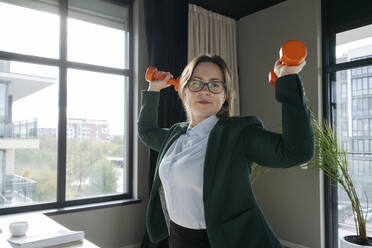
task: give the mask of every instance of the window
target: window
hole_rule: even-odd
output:
[[[341,106],[341,115],[344,117],[346,117],[347,114],[346,103],[342,103]]]
[[[0,50],[3,51],[58,59],[59,55],[59,28],[60,22],[58,14],[58,1],[56,0],[48,1],[48,4],[43,4],[41,0],[33,1],[27,1],[23,4],[21,0],[7,1],[2,0],[0,3],[0,29],[1,35],[0,46]],[[43,49],[38,49],[39,47],[43,47]],[[22,21],[20,21],[20,17],[22,17]]]
[[[341,96],[343,97],[347,97],[347,85],[346,84],[342,84]]]
[[[123,182],[123,168],[122,164],[124,156],[124,104],[123,100],[125,90],[123,76],[72,69],[67,70],[67,100],[68,104],[67,113],[67,125],[75,129],[83,128],[83,133],[73,138],[67,138],[66,182],[67,199],[76,199],[98,195],[102,195],[122,193],[125,189]],[[109,130],[108,135],[104,131],[105,127]],[[83,94],[84,89],[90,89]]]
[[[368,79],[367,77],[363,77],[363,95],[367,95],[368,93]],[[363,67],[363,69],[366,69],[366,67]]]
[[[360,119],[358,121],[358,136],[363,136],[363,121],[364,120]]]
[[[368,25],[362,27],[335,33],[335,45],[333,69],[329,72],[336,81],[333,85],[340,86],[341,90],[337,93],[335,106],[341,106],[342,113],[338,114],[339,109],[331,108],[334,117],[335,128],[339,135],[341,143],[350,142],[353,149],[348,151],[348,156],[350,168],[357,190],[366,189],[369,199],[372,199],[372,179],[371,170],[372,160],[371,156],[372,146],[372,77],[370,73],[372,62],[370,59],[372,54],[372,25]],[[339,232],[345,232],[348,228],[353,226],[353,222],[351,210],[347,213],[339,213],[344,216],[338,220],[343,224],[336,227]],[[345,205],[350,203],[341,186],[338,186],[338,209]],[[351,103],[351,115],[343,114],[345,106]],[[350,122],[352,132],[350,136],[347,135],[346,126]],[[367,220],[367,228],[372,231],[372,219]],[[365,198],[361,196],[361,204],[366,206],[366,202]],[[338,247],[338,244],[333,244],[333,248]],[[358,67],[354,64],[351,62],[358,63]],[[343,75],[349,75],[349,78]]]
[[[4,192],[0,205],[2,208],[7,207],[28,204],[33,204],[47,202],[56,201],[57,189],[56,185],[57,177],[57,149],[58,139],[57,135],[58,125],[58,92],[59,88],[58,77],[58,68],[55,67],[10,61],[0,60],[3,69],[0,76],[2,81],[7,82],[7,87],[5,101],[6,110],[2,121],[1,138],[4,144],[2,147],[4,155],[6,159],[2,166],[4,169],[4,183],[1,191]],[[54,129],[53,133],[45,132],[45,128]]]
[[[355,81],[357,81],[357,95],[362,95],[363,94],[362,87],[362,82],[361,78],[359,78]]]
[[[119,5],[106,0],[0,0],[0,138],[3,144],[0,148],[0,214],[39,209],[52,208],[131,198],[130,176],[132,159],[130,141],[133,118],[130,114],[132,82],[131,33],[131,22],[129,18],[132,6],[131,0]]]
[[[347,121],[343,121],[345,122],[342,122],[341,129],[342,127],[341,131],[341,135],[343,136],[347,136],[348,134],[348,125]],[[347,141],[342,142],[344,143],[344,148],[347,149]]]

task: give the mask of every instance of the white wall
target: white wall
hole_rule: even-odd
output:
[[[305,43],[308,50],[307,63],[300,75],[303,82],[306,94],[310,101],[311,108],[320,115],[321,101],[321,0],[288,0],[279,4],[240,19],[238,26],[238,56],[241,105],[241,115],[257,115],[261,117],[266,128],[272,131],[281,132],[281,105],[276,101],[274,88],[268,82],[268,73],[273,67],[275,60],[279,58],[279,48],[288,40],[299,40]],[[323,193],[322,176],[318,173],[302,173],[281,169],[272,169],[269,173],[259,178],[254,187],[256,197],[268,220],[281,240],[307,247],[315,248],[324,247],[323,202]]]
[[[66,214],[51,216],[54,220],[73,230],[84,230],[86,234],[86,238],[102,248],[135,247],[139,247],[145,231],[145,216],[148,199],[148,167],[148,151],[137,138],[137,133],[135,130],[134,139],[134,169],[133,173],[134,189],[134,196],[143,200],[140,204],[132,204],[125,206],[106,208],[88,211],[84,211]],[[133,8],[134,26],[133,25],[134,45],[134,78],[133,82],[135,95],[134,93],[134,126],[136,131],[136,123],[140,102],[140,90],[146,88],[144,74],[148,64],[147,46],[144,27],[143,0],[135,0]]]

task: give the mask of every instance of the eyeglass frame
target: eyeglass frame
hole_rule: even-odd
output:
[[[205,82],[203,80],[195,79],[189,79],[186,85],[191,92],[200,92],[204,89],[205,85],[207,85],[208,91],[213,94],[220,94],[224,91],[222,90],[227,88],[226,87],[226,83],[223,81],[218,80]],[[216,93],[211,91],[209,87],[210,82],[211,83],[221,83],[223,87],[223,89],[222,88],[221,92]],[[203,85],[200,90],[196,91],[191,90],[189,84],[193,81],[199,81],[203,83]]]

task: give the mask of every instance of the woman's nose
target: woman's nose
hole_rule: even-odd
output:
[[[200,91],[204,92],[202,91],[207,91],[204,93],[209,93],[208,85],[206,84],[204,84],[202,90]]]

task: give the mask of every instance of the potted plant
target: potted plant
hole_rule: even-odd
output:
[[[338,142],[337,137],[334,133],[331,125],[327,122],[319,122],[310,110],[311,114],[315,140],[315,154],[312,160],[307,163],[307,171],[321,170],[330,178],[344,189],[351,203],[353,217],[356,231],[356,235],[352,235],[340,237],[340,248],[347,248],[372,247],[372,238],[367,236],[366,220],[368,216],[368,200],[366,194],[367,206],[366,210],[363,209],[360,203],[359,197],[354,186],[352,178],[350,174],[349,165],[346,152]],[[256,181],[259,176],[267,172],[269,169],[256,164],[252,166],[251,180],[252,184]],[[305,167],[301,166],[302,170]]]
[[[315,139],[315,154],[312,160],[308,162],[308,167],[322,170],[325,174],[327,176],[342,187],[346,193],[351,203],[353,218],[356,231],[356,235],[352,235],[340,237],[340,248],[372,247],[372,238],[368,237],[367,234],[366,221],[368,213],[368,200],[366,194],[367,206],[366,210],[363,209],[354,185],[350,172],[349,164],[346,151],[343,148],[339,143],[336,135],[335,135],[331,126],[327,121],[320,122],[314,117],[313,113],[311,113]]]

